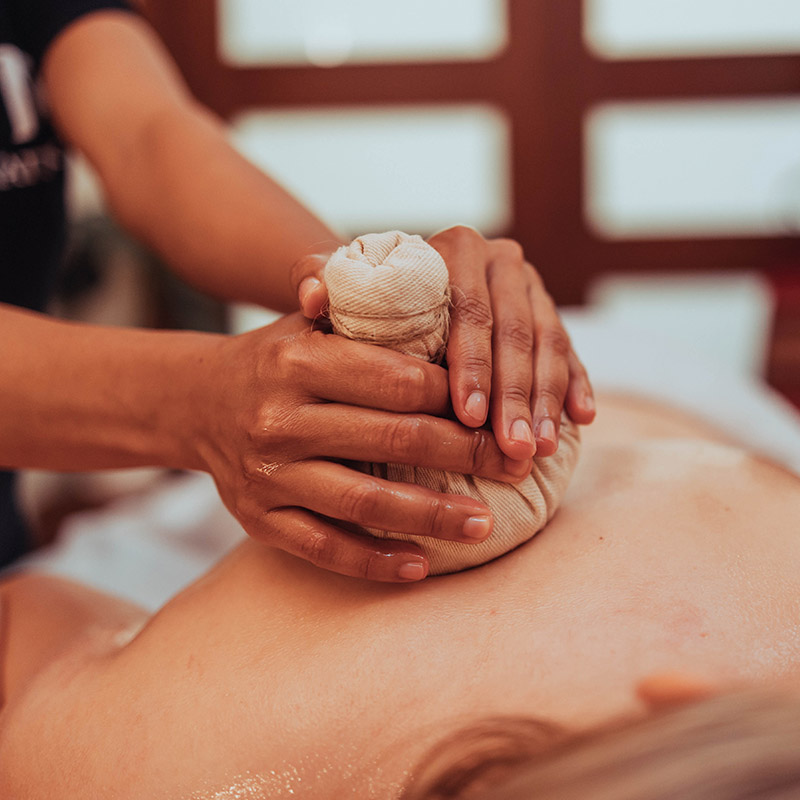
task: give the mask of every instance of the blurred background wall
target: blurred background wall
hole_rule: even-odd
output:
[[[425,234],[459,221],[520,240],[559,303],[577,304],[593,298],[665,324],[675,314],[682,315],[686,342],[712,338],[727,313],[713,306],[724,298],[739,309],[723,338],[748,340],[744,362],[798,401],[800,393],[800,2],[787,0],[404,0],[146,0],[146,8],[199,98],[232,123],[237,145],[346,235],[397,226]],[[677,305],[658,304],[670,292]]]

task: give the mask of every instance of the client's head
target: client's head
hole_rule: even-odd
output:
[[[474,727],[441,744],[421,766],[412,785],[403,796],[405,800],[530,800],[562,800],[567,797],[588,800],[707,800],[783,800],[800,797],[800,694],[772,688],[726,693],[687,705],[663,709],[638,720],[617,722],[592,731],[571,735],[561,728],[534,720],[493,720]]]

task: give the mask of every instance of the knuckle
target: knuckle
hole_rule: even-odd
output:
[[[276,536],[277,524],[274,516],[275,512],[272,508],[266,511],[259,509],[259,514],[257,519],[250,518],[240,518],[240,521],[249,536],[258,541],[271,544],[276,544],[280,541],[280,537]]]
[[[418,454],[423,421],[417,416],[402,416],[389,425],[385,434],[387,451],[393,454],[393,458],[404,463]]]
[[[545,409],[548,414],[552,416],[560,413],[564,398],[566,386],[561,387],[551,382],[546,382],[536,390],[539,401],[539,406]]]
[[[334,538],[330,532],[315,528],[304,533],[297,545],[299,555],[306,560],[316,565],[323,565],[335,562],[336,544]]]
[[[354,565],[353,573],[358,577],[376,581],[384,581],[388,579],[387,566],[387,560],[383,552],[375,551],[359,559]]]
[[[462,224],[457,224],[446,230],[450,235],[459,240],[471,240],[480,236],[475,229],[469,226]]]
[[[572,352],[572,359],[573,369],[577,376],[582,379],[588,379],[588,372],[585,366],[581,360],[576,356]]]
[[[487,459],[488,453],[488,437],[484,431],[473,431],[469,447],[468,459],[470,464],[470,472],[474,474],[480,473]]]
[[[244,485],[250,487],[251,491],[257,493],[260,510],[271,510],[274,497],[275,482],[281,479],[281,474],[287,465],[285,461],[280,460],[268,461],[256,453],[246,455],[242,460],[241,467],[241,475]],[[237,501],[237,510],[241,507],[242,511],[251,514],[251,499],[243,495]]]
[[[264,468],[265,464],[260,454],[256,452],[250,452],[243,456],[241,462],[241,467],[242,477],[248,482],[257,481],[264,473]]]
[[[245,491],[225,495],[224,502],[229,511],[248,533],[256,538],[265,539],[269,537],[273,529],[271,513],[273,512],[272,501],[266,497],[260,492],[256,495]]]
[[[507,346],[526,354],[532,352],[534,340],[532,326],[520,318],[514,318],[502,322],[498,327],[497,335],[500,342],[503,346]]]
[[[566,359],[571,349],[570,340],[566,333],[560,325],[549,325],[541,331],[538,340],[540,348],[546,349],[559,358]]]
[[[265,404],[258,411],[257,419],[250,436],[252,442],[257,445],[260,440],[264,439],[269,441],[273,441],[276,434],[280,434],[285,425],[284,412],[278,406]]]
[[[442,530],[445,520],[445,509],[443,505],[439,500],[434,498],[427,502],[427,506],[422,519],[423,530],[430,534],[437,534]]]
[[[488,252],[488,243],[478,231],[468,225],[458,224],[445,229],[434,235],[428,242],[437,246],[444,246],[448,251],[459,252],[473,252],[477,250],[484,253]]]
[[[466,354],[461,358],[459,365],[462,370],[473,375],[479,375],[491,372],[492,366],[491,357],[491,353],[487,351],[487,353],[483,354],[479,352]]]
[[[370,556],[360,558],[359,560],[354,563],[352,573],[353,571],[355,577],[371,580],[376,579],[373,563],[376,560],[374,555],[368,555]]]
[[[571,377],[574,381],[585,384],[585,383],[589,383],[589,375],[584,365],[578,360],[573,368]]]
[[[410,364],[387,372],[382,377],[383,384],[391,395],[395,398],[400,406],[405,407],[419,406],[426,394],[427,378],[426,372],[422,367],[415,364]]]
[[[241,522],[249,521],[251,516],[250,511],[250,502],[241,495],[236,495],[228,505],[229,510],[236,519]]]
[[[498,255],[502,256],[504,260],[516,262],[522,265],[524,262],[524,251],[521,245],[515,240],[508,238],[500,238],[493,241],[493,244]]]
[[[375,519],[377,510],[383,493],[379,483],[366,479],[352,484],[339,494],[339,507],[344,519],[354,522],[368,523]]]
[[[530,399],[530,387],[525,387],[521,384],[517,383],[512,383],[503,388],[502,395],[504,402],[517,404],[528,407]]]
[[[477,327],[486,328],[490,328],[492,324],[493,318],[491,308],[487,301],[473,295],[466,294],[456,299],[453,305],[453,316],[460,322]]]
[[[546,295],[549,296],[544,287],[544,282],[542,277],[538,270],[532,265],[528,264],[529,269],[528,274],[533,287],[537,291]]]
[[[304,340],[293,336],[284,338],[278,342],[275,355],[275,365],[283,375],[294,375],[307,369],[309,361],[308,347],[304,345]]]
[[[248,471],[252,474],[257,472],[261,473],[262,458],[260,453],[268,451],[271,453],[282,452],[285,447],[298,443],[298,431],[304,429],[299,419],[299,408],[290,409],[280,405],[265,405],[259,411],[257,420],[249,434],[250,443],[256,452],[247,459]]]

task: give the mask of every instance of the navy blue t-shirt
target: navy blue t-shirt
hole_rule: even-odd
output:
[[[0,0],[0,301],[38,311],[44,308],[62,254],[65,230],[64,185],[64,150],[50,122],[39,78],[42,59],[52,41],[73,21],[95,10],[128,8],[125,0]],[[27,538],[14,502],[12,472],[0,471],[0,568],[25,552]],[[0,425],[13,425],[16,421],[5,419]]]

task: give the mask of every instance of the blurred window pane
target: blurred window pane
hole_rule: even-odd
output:
[[[509,125],[503,113],[489,106],[471,105],[445,109],[415,107],[395,109],[265,112],[254,111],[240,117],[234,122],[235,138],[241,150],[341,232],[351,234],[396,228],[423,235],[455,223],[469,224],[488,233],[504,230],[510,218]]]
[[[800,2],[796,0],[584,0],[585,16],[585,38],[589,46],[600,55],[611,59],[735,55],[800,52]]]
[[[735,272],[693,273],[604,274],[593,283],[588,292],[588,302],[599,310],[605,322],[645,334],[654,341],[671,341],[685,352],[715,365],[750,376],[763,375],[770,339],[774,304],[772,287],[766,277],[756,272],[739,271]],[[631,367],[620,364],[621,373]]]
[[[800,230],[800,100],[770,99],[735,102],[620,103],[600,106],[590,114],[586,128],[586,213],[590,223],[599,234],[614,238],[643,238],[669,236],[782,235]]]
[[[503,50],[507,40],[507,0],[423,0],[246,0],[219,0],[221,57],[225,62],[237,66],[276,65],[308,65],[332,66],[337,64],[412,61],[475,60],[491,58]]]

